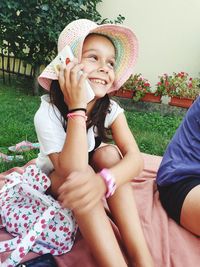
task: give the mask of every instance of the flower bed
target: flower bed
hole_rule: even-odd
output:
[[[174,71],[172,75],[165,74],[161,76],[159,76],[159,81],[156,86],[157,86],[157,91],[161,93],[163,95],[167,95],[171,97],[176,97],[185,98],[196,99],[200,92],[200,79],[198,78],[194,78],[190,77],[188,73],[184,72],[182,72],[176,73]]]
[[[142,77],[141,73],[137,74],[131,76],[120,90],[114,93],[114,95],[124,98],[132,98],[134,102],[141,101],[146,102],[161,103],[161,96],[169,96],[171,100],[170,99],[169,105],[173,105],[188,108],[198,96],[200,93],[200,78],[193,78],[189,76],[187,72],[181,72],[177,73],[173,72],[172,76],[167,74],[166,73],[159,77],[159,81],[156,85],[155,92],[152,92],[151,84],[146,78]],[[189,103],[185,103],[188,98],[187,102]]]

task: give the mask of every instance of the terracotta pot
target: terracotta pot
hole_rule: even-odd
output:
[[[173,96],[172,98],[171,96],[171,102],[170,100],[169,105],[177,106],[180,107],[189,108],[192,104],[194,100],[189,98],[182,98]]]
[[[157,96],[153,93],[146,93],[144,97],[141,98],[141,101],[147,102],[151,102],[160,103],[161,101],[161,96],[159,95]]]
[[[120,89],[113,94],[113,95],[118,97],[127,98],[131,98],[132,100],[133,95],[133,91],[131,90],[124,89]],[[111,94],[112,96],[112,93]]]

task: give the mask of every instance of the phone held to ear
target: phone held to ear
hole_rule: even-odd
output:
[[[66,45],[56,57],[52,62],[52,64],[57,74],[58,74],[58,66],[61,64],[67,64],[74,59],[74,56],[70,46]],[[87,103],[94,99],[95,95],[87,79],[86,81],[87,99]],[[80,71],[78,76],[78,80],[79,79],[82,72]]]
[[[51,255],[53,254],[48,253],[27,261],[23,263],[17,265],[16,267],[57,267],[56,261],[55,260],[53,256]]]

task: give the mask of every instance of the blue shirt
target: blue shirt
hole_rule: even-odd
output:
[[[157,184],[161,186],[168,185],[175,182],[191,177],[200,178],[200,98],[199,96],[187,112],[183,120],[167,148],[162,160],[157,176]]]

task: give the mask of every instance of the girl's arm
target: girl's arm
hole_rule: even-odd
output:
[[[65,181],[69,174],[76,171],[78,172],[87,170],[88,164],[88,149],[87,138],[86,119],[86,115],[84,111],[79,110],[74,112],[77,115],[68,118],[66,133],[66,137],[63,148],[60,153],[53,153],[49,155],[49,157],[54,167],[54,170],[49,176],[51,180],[51,187],[49,193],[56,197],[58,189]],[[59,82],[64,98],[66,104],[69,110],[80,108],[86,108],[87,106],[86,94],[85,85],[86,73],[82,74],[79,80],[77,78],[79,71],[83,69],[83,65],[74,61],[69,63],[66,67],[60,66],[59,74],[58,78]]]
[[[60,187],[59,192],[59,199],[63,204],[66,207],[78,209],[82,209],[84,213],[85,212],[93,207],[101,198],[106,191],[106,187],[104,182],[102,178],[99,173],[92,173],[85,171],[87,172],[83,172],[75,173],[70,174],[69,179]],[[119,148],[123,156],[122,160],[111,168],[109,169],[115,177],[117,187],[128,182],[129,181],[140,173],[143,167],[143,160],[137,145],[133,137],[129,128],[124,114],[120,114],[113,123],[111,127],[113,138],[116,144]],[[84,182],[84,187],[80,186]]]
[[[62,151],[59,153],[53,153],[49,155],[50,160],[51,160],[54,166],[54,170],[49,176],[51,180],[51,186],[48,192],[56,198],[58,194],[58,188],[63,184],[70,173],[74,171],[83,171],[87,168],[88,164],[88,159],[86,129],[86,123],[82,117],[75,116],[74,119],[69,119],[67,127],[67,133],[64,145]]]
[[[88,150],[87,142],[86,125],[85,119],[83,117],[75,116],[75,117],[68,119],[67,130],[66,138],[64,144],[62,151],[59,153],[53,153],[49,155],[50,158],[54,166],[55,171],[59,177],[65,177],[69,175],[72,171],[84,171],[88,165],[88,154],[87,150]],[[85,116],[84,112],[77,112]]]
[[[117,116],[117,117],[113,123],[112,123],[111,127],[113,139],[122,154],[123,157],[121,161],[110,169],[116,180],[116,183],[117,187],[129,181],[134,177],[138,175],[142,171],[143,167],[143,159],[136,142],[131,132],[126,120],[125,115],[122,113]]]
[[[49,155],[54,167],[56,174],[60,177],[66,177],[73,171],[83,171],[87,168],[88,164],[88,155],[86,123],[85,112],[83,111],[75,111],[76,115],[78,114],[81,116],[74,116],[68,119],[66,133],[66,139],[62,151],[59,153],[53,153]],[[66,67],[60,66],[59,77],[59,84],[64,96],[64,98],[69,110],[77,108],[86,108],[87,106],[85,85],[86,74],[81,75],[80,79],[77,81],[78,72],[83,68],[83,64],[77,64],[77,62],[70,62]]]

